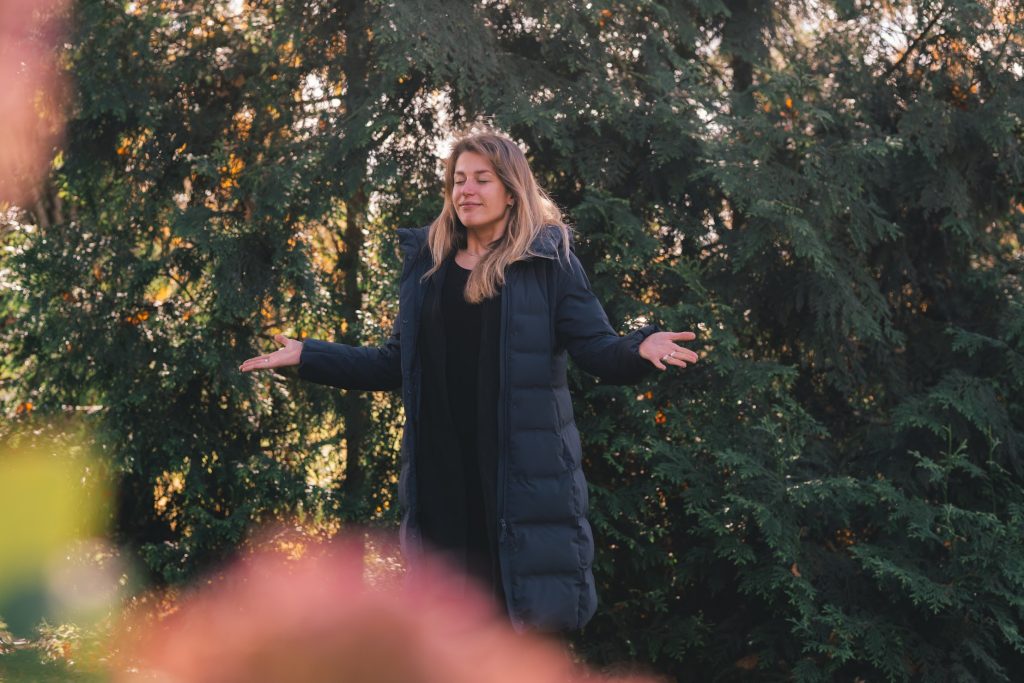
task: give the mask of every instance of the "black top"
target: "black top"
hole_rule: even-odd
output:
[[[419,346],[423,371],[423,386],[419,459],[416,470],[419,495],[418,514],[424,540],[482,583],[504,604],[497,557],[496,506],[498,360],[500,321],[500,295],[474,305],[465,301],[464,290],[470,273],[451,258],[429,282],[425,294]]]

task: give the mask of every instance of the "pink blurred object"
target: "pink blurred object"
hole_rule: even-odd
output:
[[[0,201],[23,205],[33,200],[40,180],[44,177],[63,129],[65,91],[64,80],[57,66],[58,29],[66,0],[0,0],[0,128]]]
[[[372,588],[364,583],[361,546],[340,540],[291,561],[279,553],[261,551],[245,559],[180,601],[178,611],[163,620],[137,620],[130,630],[124,665],[133,667],[115,677],[117,683],[141,680],[188,683],[251,683],[259,681],[385,683],[493,683],[652,682],[651,678],[604,677],[575,662],[561,645],[534,634],[517,634],[486,598],[438,562],[425,562],[415,577],[390,588]]]

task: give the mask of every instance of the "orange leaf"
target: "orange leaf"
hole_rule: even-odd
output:
[[[759,661],[759,657],[755,654],[751,654],[740,659],[735,662],[735,666],[740,669],[748,671],[755,669]]]

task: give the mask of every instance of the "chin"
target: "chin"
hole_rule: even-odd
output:
[[[479,218],[473,217],[466,219],[460,217],[460,221],[464,227],[471,230],[482,227],[495,224],[500,217],[494,218]]]

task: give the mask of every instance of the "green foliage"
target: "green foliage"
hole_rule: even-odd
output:
[[[3,401],[18,422],[87,406],[100,448],[122,475],[117,531],[161,581],[183,581],[235,550],[253,521],[291,517],[319,533],[356,520],[394,524],[393,488],[400,409],[395,395],[346,395],[281,377],[239,376],[237,362],[269,346],[273,331],[366,343],[381,341],[395,316],[393,227],[426,224],[440,206],[435,148],[450,127],[487,119],[522,143],[540,180],[573,220],[579,253],[614,324],[624,329],[645,319],[697,332],[701,363],[633,388],[607,387],[582,374],[572,375],[597,535],[601,610],[575,644],[596,663],[639,658],[679,680],[1009,680],[1024,667],[1024,471],[1022,467],[1024,348],[1021,264],[1024,23],[1003,4],[964,3],[517,2],[245,3],[241,14],[184,1],[124,4],[81,0],[67,57],[79,95],[49,193],[3,232]]]
[[[8,626],[0,616],[0,654],[5,654],[13,649],[13,636],[8,630]]]

